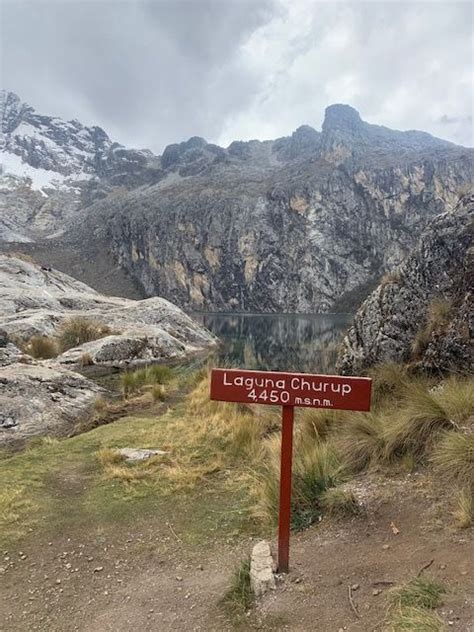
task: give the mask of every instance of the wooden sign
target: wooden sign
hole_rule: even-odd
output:
[[[211,399],[221,401],[282,406],[282,426],[278,544],[278,572],[288,572],[291,510],[291,484],[294,406],[341,410],[370,411],[372,379],[363,377],[350,377],[312,374],[256,371],[232,369],[213,369],[211,373]]]
[[[365,411],[370,411],[371,385],[372,380],[368,378],[276,372],[268,372],[227,369],[213,369],[211,376],[211,399],[216,400],[241,403],[340,409],[344,410]]]

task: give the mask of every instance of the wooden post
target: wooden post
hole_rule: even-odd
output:
[[[292,467],[293,438],[294,406],[282,406],[282,429],[281,452],[280,491],[279,523],[278,528],[278,572],[283,573],[287,573],[289,569],[289,553],[291,510]]]

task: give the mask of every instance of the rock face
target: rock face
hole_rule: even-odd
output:
[[[63,257],[64,272],[71,272],[69,259],[81,260],[81,278],[92,278],[87,269],[93,267],[92,254],[103,250],[142,287],[146,296],[159,295],[187,309],[316,312],[330,311],[334,303],[340,307],[345,296],[365,292],[385,271],[398,264],[414,245],[416,237],[430,220],[456,201],[459,189],[471,180],[473,151],[415,131],[399,132],[364,122],[357,111],[346,105],[329,106],[320,132],[303,125],[289,137],[270,141],[233,142],[225,149],[197,137],[167,147],[160,158],[147,151],[128,150],[112,142],[101,128],[86,128],[77,123],[39,115],[9,92],[5,94],[1,107],[4,128],[0,159],[18,176],[0,181],[0,240],[22,242],[53,236],[44,250],[72,252],[74,257]],[[101,290],[111,294],[111,281],[107,275],[94,281]],[[21,176],[21,169],[35,170],[30,184]],[[47,185],[41,185],[44,170],[48,179]]]
[[[111,330],[110,335],[74,348],[60,355],[54,362],[62,364],[79,365],[82,357],[87,354],[88,362],[104,366],[124,366],[174,358],[183,358],[188,354],[205,349],[215,344],[215,339],[207,330],[197,324],[176,306],[163,299],[157,297],[139,301],[103,296],[84,284],[60,272],[41,268],[33,263],[9,256],[0,255],[0,329],[9,336],[25,341],[35,335],[53,336],[67,319],[79,316],[108,326]]]
[[[38,436],[51,435],[65,435],[75,431],[77,423],[83,420],[86,415],[91,412],[94,401],[103,389],[80,375],[64,369],[43,366],[38,363],[24,364],[13,363],[6,366],[0,366],[0,445],[14,445]]]
[[[417,245],[399,267],[389,274],[359,309],[344,341],[344,347],[339,362],[339,369],[344,374],[357,374],[376,363],[390,361],[414,363],[425,370],[445,372],[449,371],[472,372],[474,357],[472,344],[474,328],[474,309],[472,293],[474,274],[474,251],[473,246],[474,224],[474,196],[465,195],[453,212],[445,213],[434,219],[422,235]]]
[[[156,184],[134,190],[112,199],[99,200],[83,216],[83,226],[75,228],[70,247],[81,250],[82,235],[107,245],[122,268],[141,284],[146,295],[158,294],[188,309],[217,311],[318,312],[330,311],[333,305],[348,293],[361,291],[402,260],[415,243],[416,237],[431,219],[457,200],[457,192],[471,177],[472,151],[443,142],[420,132],[397,132],[364,123],[352,108],[337,105],[328,109],[321,134],[308,127],[299,128],[290,138],[264,142],[233,143],[225,151],[198,138],[167,149],[164,154],[167,175]]]

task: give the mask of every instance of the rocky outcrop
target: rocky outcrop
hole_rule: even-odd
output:
[[[474,357],[472,344],[474,327],[474,306],[472,297],[474,261],[473,239],[474,229],[474,196],[465,195],[454,211],[445,213],[434,219],[421,237],[417,245],[401,265],[387,275],[382,282],[363,304],[355,316],[354,323],[345,337],[339,363],[339,371],[344,374],[355,374],[363,372],[373,364],[389,361],[411,363],[429,371],[450,372],[471,372],[474,365]]]
[[[64,369],[48,367],[38,363],[22,364],[14,363],[6,366],[0,366],[0,446],[12,446],[20,444],[35,437],[48,435],[63,436],[76,432],[78,424],[91,412],[95,400],[104,390],[81,375]]]
[[[54,362],[61,364],[79,365],[85,353],[89,362],[104,366],[123,366],[185,357],[189,354],[204,350],[215,344],[215,339],[208,331],[196,323],[179,308],[165,300],[157,297],[139,301],[103,296],[84,284],[58,271],[42,268],[30,262],[0,254],[0,328],[9,336],[25,342],[35,335],[54,336],[63,323],[73,317],[84,317],[91,321],[107,326],[109,335],[74,348],[60,355]]]

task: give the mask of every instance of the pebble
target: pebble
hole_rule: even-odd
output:
[[[101,572],[103,570],[103,566],[97,566],[99,567],[95,567],[93,571],[94,573]]]
[[[184,579],[180,576],[176,576],[176,580],[178,581],[182,581]]]
[[[360,584],[356,583],[351,586],[351,589],[354,591],[358,590],[360,588]]]
[[[382,547],[383,550],[388,550],[390,547],[390,545],[388,544],[384,544]]]
[[[375,596],[377,596],[383,592],[379,589],[375,589],[372,591],[372,595]]]

